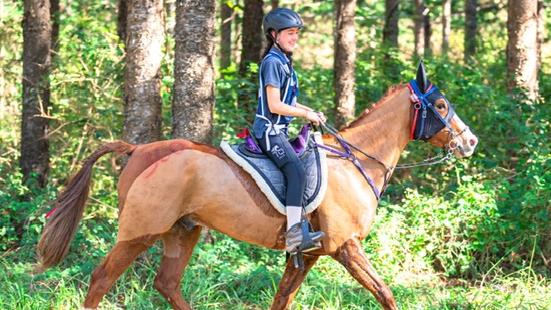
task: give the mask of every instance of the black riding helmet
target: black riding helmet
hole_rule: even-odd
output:
[[[269,36],[271,30],[280,31],[289,28],[303,28],[304,26],[303,22],[299,14],[292,10],[287,8],[276,8],[268,13],[263,20],[263,29],[265,34]]]

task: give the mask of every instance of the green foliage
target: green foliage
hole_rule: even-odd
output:
[[[221,71],[221,76],[216,82],[216,95],[215,118],[214,129],[216,138],[213,144],[218,144],[221,139],[235,141],[237,132],[238,134],[244,127],[250,127],[256,107],[247,95],[251,93],[256,94],[255,88],[256,84],[252,83],[250,77],[240,77],[238,71],[238,67],[235,63]],[[251,75],[258,70],[257,65],[251,65]],[[238,100],[241,98],[247,98],[247,100]]]
[[[551,251],[551,125],[551,63],[544,58],[540,84],[541,101],[527,104],[510,99],[505,88],[505,64],[506,27],[499,15],[489,12],[482,15],[483,28],[475,61],[468,65],[462,64],[452,52],[448,59],[436,56],[425,60],[430,78],[456,106],[457,112],[479,138],[480,143],[474,156],[466,160],[453,160],[442,165],[396,172],[381,203],[374,228],[364,245],[373,264],[391,286],[402,309],[447,309],[546,308],[551,297],[548,262]],[[22,2],[6,2],[1,25],[0,65],[6,86],[0,109],[0,252],[0,309],[78,308],[84,298],[92,271],[114,244],[117,228],[116,163],[106,156],[96,164],[91,199],[69,255],[61,265],[40,275],[31,275],[35,259],[34,249],[51,202],[82,160],[106,140],[120,138],[122,125],[123,47],[116,36],[115,1],[89,2],[68,1],[61,19],[59,48],[52,70],[51,171],[48,188],[39,190],[24,186],[18,171],[21,35]],[[280,253],[240,243],[214,232],[214,244],[202,243],[198,246],[182,281],[183,295],[197,309],[237,309],[268,308],[284,265],[284,257]],[[401,50],[386,50],[381,48],[383,2],[361,1],[357,11],[358,39],[358,58],[356,64],[356,96],[358,113],[383,96],[389,87],[414,77],[415,63]],[[296,309],[378,309],[376,301],[329,258],[323,258],[309,275],[295,302]],[[235,63],[220,74],[216,82],[215,143],[222,139],[235,141],[235,134],[252,122],[255,106],[254,100],[240,102],[239,98],[256,95],[256,80],[239,77]],[[140,309],[166,308],[167,304],[152,286],[162,249],[158,243],[140,258],[122,277],[104,300],[103,306],[110,309],[125,307]],[[306,66],[298,56],[295,62],[301,86],[301,102],[323,112],[333,120],[333,70],[322,65]],[[166,56],[162,64],[163,134],[170,138],[171,100],[173,55],[170,51],[174,41],[167,35]],[[415,161],[434,155],[432,147],[422,143],[412,143],[403,155],[402,162]],[[330,20],[334,3],[326,1],[304,6],[300,13],[315,15],[315,19]],[[411,15],[412,4],[404,3],[402,17]],[[456,16],[453,21],[456,29],[462,28],[462,19]],[[401,38],[412,41],[402,26]],[[258,68],[252,65],[249,72],[254,77]]]

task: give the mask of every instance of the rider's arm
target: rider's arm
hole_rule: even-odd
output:
[[[314,111],[313,109],[307,106],[297,103],[296,102],[296,107],[309,111]]]
[[[307,110],[301,107],[296,107],[285,104],[281,102],[280,97],[280,89],[271,85],[267,85],[266,90],[269,112],[273,113],[287,116],[300,117],[304,118],[318,125],[320,121],[323,121],[317,113],[312,110]]]

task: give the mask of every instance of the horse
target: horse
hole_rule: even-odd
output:
[[[181,295],[180,281],[185,268],[199,239],[202,228],[207,227],[223,233],[235,239],[276,250],[284,250],[285,217],[273,208],[250,176],[226,156],[219,148],[178,138],[136,146],[119,140],[104,144],[84,161],[82,167],[59,195],[45,225],[37,250],[39,260],[38,269],[43,270],[60,262],[67,253],[82,216],[89,191],[93,164],[102,156],[111,152],[128,155],[129,159],[119,178],[118,184],[119,206],[119,227],[116,243],[100,265],[94,270],[83,307],[87,309],[96,308],[105,294],[119,277],[139,255],[159,239],[163,241],[163,256],[153,285],[175,309],[192,309]],[[427,141],[437,147],[445,148],[459,158],[472,155],[478,142],[477,138],[454,112],[453,107],[439,91],[433,91],[422,64],[417,68],[417,77],[410,84],[391,87],[383,98],[335,136],[326,134],[322,137],[326,145],[335,145],[338,141],[346,141],[351,146],[355,164],[338,156],[328,156],[328,187],[322,203],[309,217],[313,228],[325,232],[321,248],[304,255],[303,268],[296,268],[289,258],[270,309],[286,309],[291,303],[301,284],[320,256],[327,255],[339,262],[364,287],[371,292],[384,309],[398,309],[391,291],[374,269],[365,254],[361,243],[372,227],[379,198],[376,190],[385,186],[407,144],[413,137]],[[440,124],[426,123],[427,114],[438,120]]]

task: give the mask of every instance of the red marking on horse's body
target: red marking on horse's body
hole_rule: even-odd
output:
[[[144,178],[146,178],[146,179],[152,176],[155,172],[156,171],[160,161],[157,161],[147,169],[146,170],[144,173],[145,173]]]
[[[182,153],[185,149],[180,148],[192,148],[193,146],[188,144],[176,142],[174,143],[168,144],[168,150],[172,151],[167,156],[166,144],[164,148],[159,148],[151,152],[146,155],[150,160],[156,160],[153,164],[146,168],[144,172],[144,178],[146,179],[151,177],[156,171],[158,167],[164,163],[169,160],[169,155]]]
[[[177,140],[173,141],[170,141],[168,148],[170,151],[174,152],[188,148],[191,148],[192,146],[193,145],[189,142],[191,141],[183,140]]]

